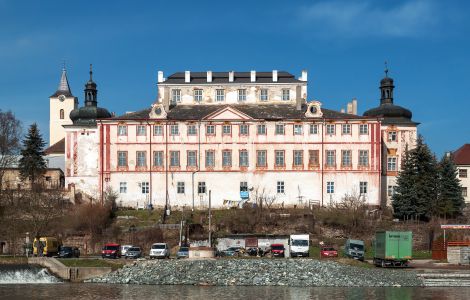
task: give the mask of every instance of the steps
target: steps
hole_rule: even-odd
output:
[[[418,277],[422,279],[424,286],[431,287],[470,287],[470,273],[425,273],[421,274],[418,274]]]

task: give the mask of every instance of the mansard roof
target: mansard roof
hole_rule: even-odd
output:
[[[301,83],[305,81],[297,80],[294,75],[288,72],[284,71],[278,71],[278,80],[275,82],[273,82],[272,76],[273,76],[272,72],[256,72],[256,82],[251,82],[251,72],[234,72],[234,78],[233,82],[229,82],[229,72],[212,72],[212,82],[207,82],[207,72],[190,72],[190,78],[191,78],[190,82],[185,82],[185,72],[177,72],[169,76],[165,81],[159,84],[188,84],[192,85],[199,84],[218,84],[235,83],[233,84],[241,83],[275,83]]]
[[[171,108],[167,115],[166,120],[176,120],[180,121],[187,120],[201,120],[210,115],[218,111],[228,107],[232,108],[254,119],[269,120],[301,120],[314,119],[316,118],[307,118],[305,114],[307,107],[304,103],[301,110],[297,110],[295,104],[225,104],[223,105],[177,105]],[[322,108],[323,117],[316,119],[350,120],[378,119],[371,117],[367,117],[343,113],[332,110]],[[149,115],[151,107],[143,110],[125,114],[117,117],[109,118],[113,120],[137,120],[150,119]]]

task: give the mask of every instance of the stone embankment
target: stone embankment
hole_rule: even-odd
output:
[[[416,272],[410,270],[394,269],[365,268],[345,265],[330,261],[322,261],[310,259],[221,259],[211,260],[172,260],[150,261],[138,261],[132,265],[128,265],[119,270],[104,276],[91,279],[87,282],[104,283],[130,284],[177,285],[211,285],[222,286],[233,285],[248,286],[255,285],[278,286],[340,286],[344,287],[389,286],[423,286],[423,280],[418,278]]]

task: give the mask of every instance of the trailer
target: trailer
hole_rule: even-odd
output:
[[[373,262],[376,266],[385,267],[404,267],[408,266],[408,262],[412,259],[412,232],[410,231],[401,232],[397,231],[378,231],[376,234],[374,244],[374,258]]]

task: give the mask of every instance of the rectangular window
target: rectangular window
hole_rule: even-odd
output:
[[[136,153],[137,167],[145,167],[146,165],[146,151],[137,151]]]
[[[230,167],[232,164],[232,152],[229,150],[226,150],[222,151],[222,163],[223,167]]]
[[[395,157],[388,157],[387,160],[387,170],[390,171],[396,171],[397,169],[397,158]]]
[[[141,190],[142,194],[149,194],[149,182],[141,182],[140,185],[141,186]]]
[[[285,133],[285,128],[284,124],[276,124],[275,127],[275,134],[278,135],[284,135]]]
[[[223,89],[217,89],[216,92],[216,101],[220,102],[225,101],[225,90]]]
[[[240,135],[248,135],[248,125],[244,124],[240,124],[242,125],[239,125],[239,129]]]
[[[327,167],[335,167],[335,150],[326,150],[326,163]]]
[[[364,167],[365,167],[369,165],[369,151],[367,150],[359,150],[359,156],[358,165]]]
[[[347,135],[351,134],[351,125],[349,124],[342,124],[342,134],[346,135],[347,133]]]
[[[187,154],[187,166],[192,167],[196,167],[197,165],[197,151],[188,151]]]
[[[365,194],[367,194],[368,190],[367,192],[368,188],[368,183],[366,182],[360,182],[360,187],[359,185],[360,189],[359,188],[360,192],[360,195]]]
[[[205,182],[198,182],[198,194],[205,194],[206,192],[206,186]]]
[[[162,136],[163,134],[163,126],[159,125],[155,125],[154,128],[154,136]]]
[[[246,101],[246,89],[238,89],[238,101],[242,102]]]
[[[190,135],[197,135],[197,129],[196,125],[188,125],[187,130],[188,128],[188,130],[187,134]]]
[[[318,125],[316,124],[310,124],[309,127],[309,133],[312,134],[318,134]]]
[[[184,194],[185,192],[185,182],[177,182],[177,193],[180,194]]]
[[[248,186],[247,182],[243,181],[245,182],[240,182],[240,192],[247,192],[248,190]]]
[[[206,135],[215,135],[215,125],[206,125]]]
[[[284,194],[285,192],[285,186],[284,181],[277,181],[277,193],[280,194]]]
[[[301,124],[294,124],[294,135],[302,135],[303,129],[303,125]]]
[[[118,125],[118,136],[126,136],[127,134],[127,126],[125,125]]]
[[[387,194],[389,197],[393,196],[396,192],[396,190],[397,186],[391,185],[389,185],[387,189]]]
[[[123,194],[127,193],[127,182],[120,182],[120,189],[119,189],[121,194]]]
[[[177,125],[170,125],[170,135],[175,136],[179,135],[179,126]]]
[[[223,125],[222,130],[223,128],[223,135],[230,135],[231,133],[231,125]]]
[[[172,104],[176,104],[181,102],[181,90],[179,89],[172,89],[172,93],[171,102]]]
[[[257,126],[257,134],[260,135],[266,135],[266,125],[264,124],[260,124],[258,125]]]
[[[144,125],[137,125],[137,133],[136,131],[137,136],[146,136],[146,126]]]
[[[309,165],[312,166],[318,166],[319,164],[319,150],[309,150]]]
[[[330,135],[334,135],[335,133],[335,124],[327,124],[326,127],[326,133]]]
[[[239,166],[242,167],[247,167],[249,166],[249,162],[248,151],[246,150],[240,150],[239,155]]]
[[[267,101],[268,99],[268,89],[261,89],[260,92],[260,101]]]
[[[285,152],[282,150],[276,150],[275,153],[275,166],[281,167],[285,166]]]
[[[388,134],[388,141],[392,142],[397,141],[397,132],[395,131],[389,131]]]
[[[290,100],[290,90],[288,89],[282,89],[282,99],[283,101],[287,101]]]
[[[257,166],[260,167],[266,167],[267,165],[266,158],[267,154],[266,150],[258,150],[257,153]]]
[[[126,167],[127,165],[127,151],[119,151],[117,152],[118,158],[118,166],[121,167]]]
[[[293,162],[294,166],[298,167],[303,166],[303,151],[301,150],[294,150],[293,155],[294,155],[294,159]]]
[[[351,158],[352,154],[351,150],[342,150],[342,166],[346,167],[350,167],[352,164]]]
[[[162,167],[163,165],[163,151],[154,151],[154,153],[153,166],[158,167]]]
[[[207,150],[209,151],[206,151],[206,157],[205,161],[206,163],[206,167],[211,167],[212,169],[215,165],[215,152],[211,150]]]
[[[467,178],[467,169],[459,169],[459,178]]]
[[[195,102],[202,102],[203,98],[203,90],[201,89],[195,89],[194,92],[194,98]]]
[[[170,166],[173,167],[179,167],[180,165],[180,152],[178,151],[170,151]]]
[[[462,195],[463,197],[467,197],[467,187],[462,187]]]
[[[334,184],[334,182],[327,182],[327,194],[333,194],[335,189]]]
[[[360,135],[367,135],[368,133],[368,125],[366,124],[360,124],[359,127],[359,131]]]

